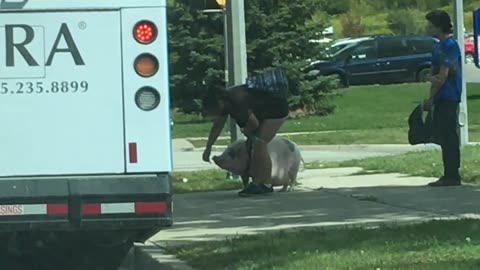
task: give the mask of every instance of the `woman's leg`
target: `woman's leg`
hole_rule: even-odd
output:
[[[271,180],[272,162],[268,150],[267,146],[270,141],[274,138],[277,132],[284,122],[286,118],[281,118],[279,119],[267,119],[263,120],[260,126],[257,131],[257,138],[253,142],[253,154],[251,162],[252,167],[253,171],[253,179],[254,183],[271,185]]]

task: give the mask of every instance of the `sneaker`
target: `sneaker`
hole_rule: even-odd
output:
[[[440,179],[434,182],[428,183],[428,186],[433,187],[439,187],[456,186],[460,186],[461,184],[461,180],[457,179],[449,179],[445,177],[441,177]]]
[[[251,183],[243,190],[238,193],[239,196],[241,197],[245,197],[255,195],[268,195],[272,194],[274,190],[273,187],[267,187],[267,186],[263,184],[259,184]]]

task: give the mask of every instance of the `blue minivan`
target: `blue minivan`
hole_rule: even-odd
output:
[[[407,36],[376,36],[361,40],[350,44],[341,50],[331,55],[327,55],[322,59],[311,62],[305,71],[309,77],[324,76],[334,75],[339,77],[342,86],[357,85],[380,84],[410,82],[426,82],[430,73],[431,60],[433,47],[438,40],[432,37],[415,35]]]

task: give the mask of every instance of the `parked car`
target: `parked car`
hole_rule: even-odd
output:
[[[475,48],[473,39],[467,38],[464,39],[465,58],[465,62],[468,63],[472,63],[474,62],[475,52]]]
[[[389,83],[410,82],[417,81],[422,82],[427,81],[430,71],[432,52],[433,46],[438,40],[432,37],[411,35],[412,36],[380,36],[372,37],[354,42],[337,52],[321,59],[310,63],[309,67],[305,69],[309,76],[327,76],[334,75],[339,77],[340,81],[343,86]]]
[[[343,49],[347,46],[360,41],[369,39],[371,37],[360,37],[358,38],[346,38],[335,40],[331,45],[326,48],[325,53],[330,55],[334,54]]]

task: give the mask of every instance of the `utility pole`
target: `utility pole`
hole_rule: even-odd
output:
[[[228,68],[228,86],[230,87],[236,85],[244,84],[248,75],[247,70],[247,58],[246,45],[244,0],[227,0],[226,6],[227,36],[227,50],[228,54],[227,58]],[[243,137],[243,135],[235,121],[229,118],[230,134],[230,139],[232,143]],[[232,179],[232,178],[237,179],[239,176],[227,174],[227,178]]]
[[[227,88],[229,85],[228,80],[229,82],[228,73],[228,65],[229,67],[228,60],[228,41],[227,36],[228,38],[228,34],[227,27],[228,29],[227,20],[227,15],[226,8],[227,0],[216,0],[216,2],[221,8],[221,13],[223,14],[224,26],[224,72],[225,78],[224,76],[225,82]]]
[[[221,13],[223,17],[224,25],[224,59],[224,71],[225,87],[229,86],[228,80],[229,82],[228,73],[228,44],[227,35],[228,37],[227,30],[227,19],[226,4],[226,0],[216,0],[217,5],[221,8],[219,9],[205,9],[200,12],[204,14],[211,13]]]
[[[227,21],[228,61],[228,82],[229,86],[244,84],[248,75],[247,72],[247,64],[246,41],[245,27],[244,4],[244,0],[232,0],[227,2],[226,8],[227,14]],[[230,127],[231,143],[239,139],[243,136],[239,128],[234,121],[230,121]]]
[[[460,125],[460,144],[463,146],[469,144],[468,127],[468,119],[467,102],[465,74],[465,65],[464,32],[464,17],[463,0],[454,0],[454,29],[455,37],[459,46],[461,51],[461,55],[462,75],[462,93],[460,106],[459,113],[458,117]]]

